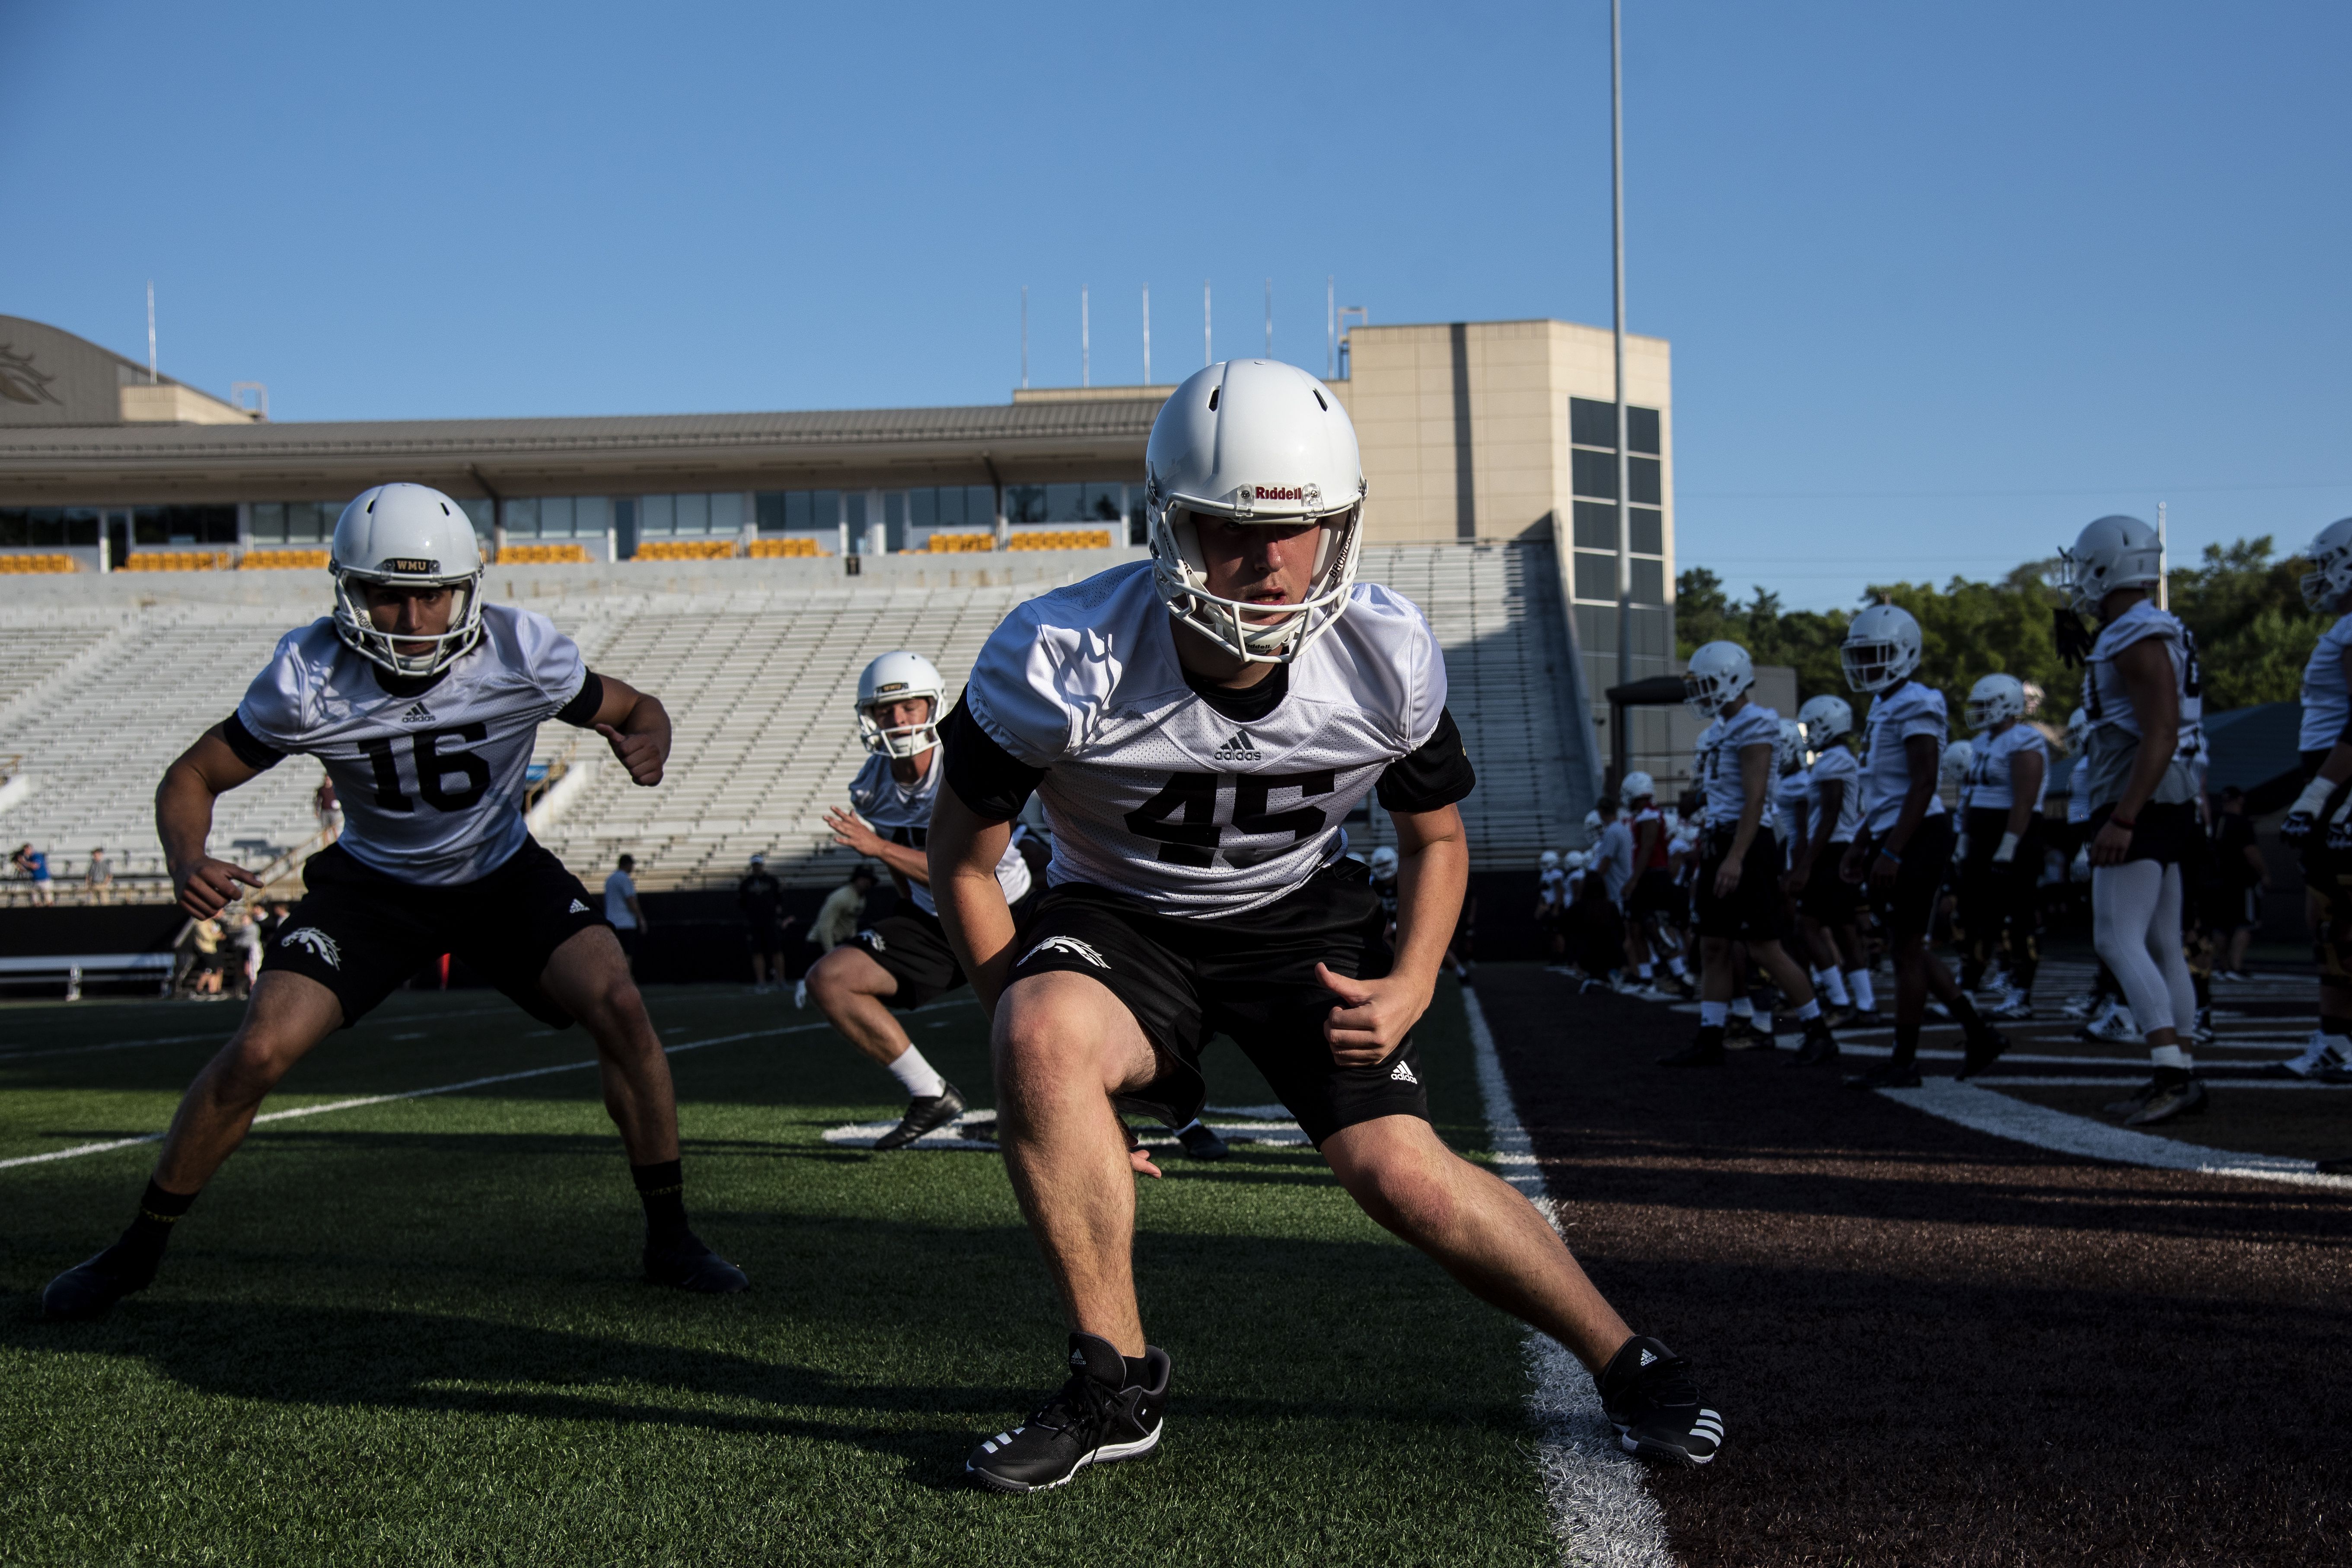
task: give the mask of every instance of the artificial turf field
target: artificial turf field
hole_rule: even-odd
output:
[[[1147,1326],[1175,1361],[1174,1404],[1162,1452],[1026,1500],[983,1496],[957,1484],[964,1455],[1061,1381],[1065,1326],[993,1152],[845,1151],[820,1140],[829,1126],[896,1118],[897,1087],[810,1014],[737,988],[651,988],[647,997],[667,1041],[673,1056],[694,1222],[754,1283],[741,1297],[690,1299],[637,1280],[640,1211],[590,1070],[568,1070],[260,1124],[178,1229],[158,1282],[97,1325],[47,1325],[34,1308],[41,1283],[111,1239],[130,1215],[154,1152],[148,1144],[0,1171],[0,1563],[1530,1563],[1558,1557],[1532,1461],[1522,1332],[1360,1215],[1308,1149],[1242,1145],[1219,1166],[1162,1159],[1167,1179],[1142,1183],[1138,1272]],[[0,1160],[153,1131],[236,1019],[235,1005],[86,1004],[0,1008]],[[491,993],[404,994],[296,1068],[266,1113],[584,1061],[584,1036],[547,1031]],[[1473,1153],[1486,1141],[1459,995],[1448,984],[1421,1036],[1433,1104],[1445,1137]],[[912,1017],[916,1040],[978,1106],[990,1103],[982,1015],[961,1000]],[[1273,1099],[1236,1049],[1211,1047],[1217,1104]]]

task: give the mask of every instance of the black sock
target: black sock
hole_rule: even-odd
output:
[[[1899,1068],[1906,1068],[1914,1066],[1918,1047],[1921,1026],[1916,1023],[1907,1024],[1898,1023],[1895,1027],[1894,1051],[1892,1065]]]
[[[646,1209],[649,1242],[668,1244],[691,1236],[683,1203],[682,1161],[674,1159],[667,1162],[631,1165],[632,1178]]]
[[[2210,974],[2192,972],[2192,985],[2196,1002],[2200,1010],[2211,1006],[2211,997]]]
[[[133,1221],[107,1254],[114,1273],[144,1283],[153,1277],[174,1226],[188,1212],[197,1194],[169,1193],[150,1180]]]

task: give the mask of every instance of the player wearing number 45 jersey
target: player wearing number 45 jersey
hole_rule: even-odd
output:
[[[184,910],[208,918],[258,879],[205,853],[215,798],[297,752],[320,759],[347,814],[341,837],[306,863],[306,895],[270,945],[243,1022],[183,1098],[133,1224],[115,1245],[50,1282],[42,1298],[47,1316],[91,1319],[152,1280],[172,1227],[244,1136],[260,1103],[286,1071],[336,1028],[352,1026],[426,963],[446,952],[478,969],[534,1016],[559,1028],[581,1021],[598,1047],[605,1104],[618,1126],[647,1215],[645,1271],[652,1281],[708,1293],[742,1289],[746,1278],[697,1238],[685,1219],[675,1107],[667,1063],[613,932],[584,887],[527,833],[520,802],[537,729],[549,718],[599,731],[636,784],[659,784],[669,746],[669,721],[658,700],[585,668],[577,647],[541,616],[479,602],[482,563],[470,522],[453,500],[422,485],[391,484],[366,490],[341,514],[331,553],[336,612],[285,637],[237,709],[172,764],[158,792],[158,827]]]
[[[931,884],[942,921],[992,1017],[999,1133],[1018,1198],[1073,1323],[1067,1381],[1024,1423],[983,1441],[966,1464],[976,1484],[1015,1493],[1062,1484],[1087,1465],[1148,1455],[1160,1443],[1172,1369],[1141,1326],[1131,1272],[1135,1198],[1118,1109],[1184,1122],[1204,1103],[1201,1050],[1216,1031],[1238,1042],[1361,1207],[1486,1299],[1558,1339],[1592,1369],[1626,1449],[1693,1464],[1711,1459],[1722,1430],[1666,1346],[1632,1334],[1536,1209],[1508,1185],[1449,1152],[1432,1128],[1410,1031],[1429,1005],[1466,883],[1467,852],[1456,805],[1475,782],[1445,702],[1444,662],[1420,611],[1390,590],[1353,580],[1364,489],[1353,429],[1322,384],[1292,366],[1260,360],[1216,364],[1190,378],[1163,405],[1147,447],[1146,501],[1154,557],[1030,601],[993,633],[942,736],[947,773],[929,833]],[[994,872],[1016,814],[1037,793],[1055,835],[1046,893],[1018,928]],[[1381,939],[1384,914],[1339,824],[1373,791],[1395,820],[1400,855],[1393,963]]]

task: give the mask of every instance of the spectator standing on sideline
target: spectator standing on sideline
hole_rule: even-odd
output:
[[[2220,811],[2212,826],[2215,889],[2207,923],[2220,947],[2216,966],[2225,978],[2246,980],[2245,955],[2259,918],[2260,896],[2269,890],[2269,879],[2252,821],[2244,813],[2244,791],[2232,784],[2221,792]]]
[[[877,884],[877,876],[871,866],[861,864],[851,872],[848,879],[827,897],[809,931],[808,940],[823,952],[828,952],[854,935],[863,923],[866,900]],[[806,981],[796,986],[794,1006],[806,1006]]]
[[[738,882],[738,907],[745,921],[755,993],[763,994],[783,979],[784,934],[794,921],[782,913],[783,889],[779,879],[766,870],[762,853],[751,856],[747,874]]]
[[[319,826],[326,843],[332,844],[339,839],[344,817],[331,777],[323,774],[314,794],[313,806]]]
[[[54,902],[54,888],[46,853],[36,849],[28,842],[21,845],[12,857],[12,864],[31,879],[35,905],[47,906]]]
[[[634,857],[625,853],[618,858],[615,870],[604,880],[604,892],[605,920],[613,926],[634,975],[634,963],[647,925],[633,878]]]
[[[102,847],[93,847],[86,874],[86,890],[91,903],[100,905],[110,903],[113,871],[111,862]]]

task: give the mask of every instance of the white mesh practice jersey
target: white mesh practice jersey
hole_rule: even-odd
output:
[[[1390,767],[1437,733],[1447,690],[1442,653],[1419,609],[1379,584],[1358,583],[1332,626],[1286,667],[1287,693],[1263,719],[1241,722],[1222,715],[1184,680],[1169,612],[1154,585],[1152,563],[1138,561],[1032,600],[1013,610],[985,644],[961,700],[973,722],[1018,763],[1045,771],[1039,790],[1055,838],[1048,883],[1086,883],[1132,895],[1170,914],[1202,918],[1250,910],[1282,897],[1342,853],[1342,821]]]
[[[1633,879],[1633,838],[1630,824],[1621,816],[1604,827],[1594,847],[1595,863],[1601,872],[1605,892],[1612,901],[1622,902],[1628,885]]]
[[[1938,758],[1949,731],[1944,694],[1916,680],[1906,679],[1901,686],[1874,697],[1865,722],[1864,754],[1860,767],[1863,823],[1874,836],[1884,836],[1896,822],[1912,784],[1906,742],[1922,734],[1936,740]],[[1939,796],[1930,794],[1925,816],[1929,818],[1946,812]]]
[[[2305,752],[2331,749],[2352,724],[2352,691],[2347,691],[2344,663],[2347,649],[2352,649],[2352,613],[2338,617],[2320,638],[2307,664],[2301,683],[2302,711],[2298,749]]]
[[[2082,692],[2087,724],[2073,787],[2095,808],[2120,799],[2142,731],[2125,681],[2115,662],[2120,652],[2145,640],[2160,639],[2172,664],[2179,708],[2179,733],[2174,756],[2152,799],[2160,804],[2178,804],[2196,797],[2200,784],[2200,763],[2205,752],[2201,726],[2201,679],[2192,637],[2179,619],[2144,598],[2101,628],[2085,663]]]
[[[889,757],[871,754],[851,784],[851,800],[859,816],[891,843],[919,849],[926,848],[933,805],[944,771],[940,752],[933,750],[930,763],[913,784],[900,784],[891,771]],[[1008,904],[1016,904],[1031,891],[1032,877],[1028,864],[1016,844],[1009,840],[994,870]],[[928,885],[909,879],[908,891],[918,910],[936,915],[936,905]]]
[[[271,752],[315,755],[331,778],[346,820],[339,844],[361,863],[406,883],[438,886],[473,882],[505,863],[528,839],[521,802],[537,729],[581,693],[588,674],[577,646],[543,616],[509,606],[485,605],[480,641],[439,676],[425,682],[392,681],[410,694],[387,691],[379,668],[342,643],[329,617],[286,635],[233,715],[248,738]],[[231,742],[249,763],[257,761],[233,735]]]
[[[1965,787],[1964,799],[1967,809],[2010,809],[2014,801],[2012,779],[2016,759],[2022,752],[2040,754],[2043,766],[2032,805],[2036,815],[2041,811],[2049,781],[2051,753],[2045,738],[2032,726],[2021,721],[1996,736],[1978,740],[1974,744],[1974,756]]]
[[[1711,720],[1696,741],[1693,783],[1704,795],[1706,818],[1710,830],[1727,831],[1736,826],[1745,806],[1746,798],[1739,753],[1752,746],[1777,747],[1780,738],[1778,711],[1750,700],[1734,714]],[[1769,830],[1772,826],[1769,784],[1761,827]]]
[[[1844,744],[1833,744],[1814,756],[1806,772],[1810,836],[1820,839],[1824,832],[1824,784],[1843,784],[1837,821],[1827,828],[1826,844],[1850,844],[1860,829],[1862,817],[1859,763]]]
[[[1810,772],[1801,767],[1795,772],[1776,776],[1770,794],[1771,813],[1768,824],[1791,850],[1798,828],[1802,825],[1810,834]]]

